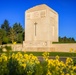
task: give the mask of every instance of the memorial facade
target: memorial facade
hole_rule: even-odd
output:
[[[52,9],[46,5],[44,4],[40,5],[38,5],[29,9],[25,11],[25,41],[23,43],[23,47],[26,48],[46,48],[44,47],[49,48],[50,48],[52,43],[53,42],[57,42],[58,40],[58,16],[57,12]]]

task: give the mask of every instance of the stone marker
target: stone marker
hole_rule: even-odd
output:
[[[58,16],[57,12],[52,9],[46,5],[44,4],[40,5],[38,5],[27,10],[26,9],[25,16],[25,41],[23,43],[23,47],[24,51],[26,49],[28,49],[29,52],[30,50],[33,51],[39,51],[44,50],[44,51],[49,49],[50,51],[52,47],[51,46],[52,42],[58,42]]]

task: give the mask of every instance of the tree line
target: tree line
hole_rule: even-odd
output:
[[[14,23],[13,26],[10,25],[8,20],[4,20],[3,24],[0,25],[0,44],[5,44],[17,42],[18,43],[22,43],[24,39],[24,30],[21,24],[19,23]],[[76,40],[72,37],[68,38],[65,36],[63,37],[59,37],[58,43],[76,43]]]
[[[19,23],[14,23],[13,26],[10,25],[8,20],[4,20],[3,24],[0,25],[0,44],[4,44],[17,42],[18,43],[22,43],[24,39],[24,30],[21,24]]]
[[[66,36],[62,37],[59,37],[59,43],[76,43],[76,40],[72,37],[67,38]]]

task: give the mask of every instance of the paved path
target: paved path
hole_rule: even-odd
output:
[[[61,61],[65,62],[67,57],[60,57],[60,61]],[[38,56],[38,59],[41,61],[43,61],[43,57],[42,56]],[[55,56],[50,56],[49,59],[55,59]],[[75,60],[76,60],[76,57],[70,57]]]

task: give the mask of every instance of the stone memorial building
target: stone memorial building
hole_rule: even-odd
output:
[[[46,50],[50,50],[54,47],[52,47],[52,42],[58,42],[58,16],[57,12],[52,9],[46,5],[45,4],[39,5],[38,5],[29,9],[25,11],[25,41],[23,43],[23,48],[29,50],[27,51],[34,50],[38,51],[48,49]]]

